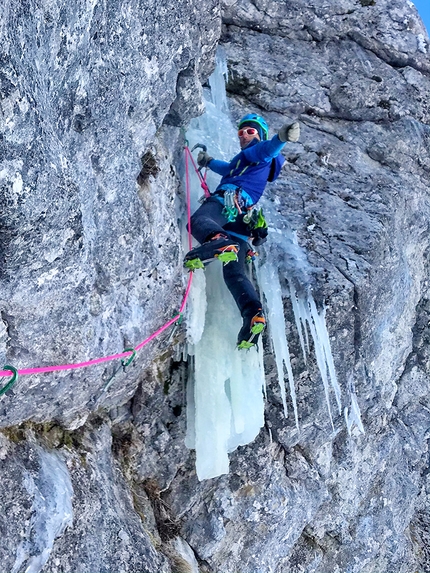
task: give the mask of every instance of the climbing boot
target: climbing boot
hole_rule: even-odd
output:
[[[243,318],[243,325],[239,333],[237,344],[238,349],[248,349],[257,344],[259,336],[264,330],[266,326],[266,320],[261,308],[254,314],[250,313],[245,315]]]
[[[194,270],[200,268],[204,268],[205,265],[213,260],[217,259],[226,264],[232,261],[237,261],[238,259],[237,254],[239,250],[239,245],[224,235],[220,233],[211,238],[212,239],[193,249],[187,253],[184,259],[184,266],[190,270]]]

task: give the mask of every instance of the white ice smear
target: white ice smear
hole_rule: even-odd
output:
[[[353,376],[352,373],[348,382],[348,386],[350,401],[350,407],[345,407],[344,411],[344,415],[349,435],[351,436],[353,427],[356,426],[359,432],[363,434],[365,433],[361,418],[361,414],[358,403],[353,380]]]
[[[239,312],[223,280],[221,264],[215,261],[202,272],[195,272],[187,315],[188,354],[191,358],[192,367],[187,392],[187,429],[186,446],[196,450],[196,469],[199,480],[215,477],[229,471],[228,453],[254,440],[264,423],[264,386],[265,382],[262,354],[254,348],[247,352],[236,350],[236,338],[242,322]],[[333,426],[331,403],[333,394],[340,414],[341,410],[341,391],[336,376],[325,319],[325,308],[319,311],[311,294],[311,274],[316,271],[308,263],[305,252],[299,246],[294,232],[289,230],[277,210],[263,200],[262,204],[270,226],[269,241],[262,250],[271,255],[257,266],[258,282],[267,304],[268,325],[274,351],[284,413],[288,416],[285,370],[296,425],[299,432],[299,418],[295,386],[291,364],[284,315],[281,283],[287,280],[299,338],[305,361],[309,354],[311,337],[324,388],[330,420]],[[225,87],[226,64],[222,55],[218,54],[218,65],[210,81],[211,90],[206,92],[206,113],[192,122],[187,137],[191,149],[197,142],[206,145],[210,156],[229,161],[239,150],[237,132],[229,117]],[[195,175],[191,172],[190,179],[192,189],[191,208],[193,213],[197,208],[203,192]],[[207,181],[212,192],[221,178],[209,170]],[[354,401],[354,421],[359,419],[358,402]]]
[[[38,573],[42,570],[50,555],[56,538],[60,536],[68,525],[72,523],[73,514],[72,509],[73,490],[68,470],[64,462],[59,455],[37,448],[39,455],[40,469],[37,476],[26,472],[24,485],[32,501],[32,514],[26,535],[26,539],[21,542],[17,550],[16,558],[12,573]]]

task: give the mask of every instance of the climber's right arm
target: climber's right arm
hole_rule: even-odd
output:
[[[229,162],[226,162],[221,160],[211,159],[210,164],[208,164],[209,169],[222,176],[228,175],[229,174],[231,170],[231,166]]]

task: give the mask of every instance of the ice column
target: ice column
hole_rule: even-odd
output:
[[[215,477],[229,471],[228,454],[240,445],[244,445],[254,440],[264,423],[264,373],[261,353],[254,348],[247,352],[239,352],[236,348],[237,334],[242,324],[241,316],[223,280],[221,263],[214,261],[204,271],[195,271],[190,304],[187,310],[187,325],[188,353],[194,366],[188,382],[187,403],[187,429],[186,446],[196,449],[196,469],[199,480]],[[226,69],[225,62],[219,58],[219,65],[210,80],[211,92],[205,91],[206,113],[192,122],[187,137],[191,148],[197,143],[206,144],[209,152],[218,158],[228,160],[239,151],[236,131],[227,114],[224,73]],[[198,207],[198,198],[203,194],[196,176],[191,173],[192,189],[192,211]],[[208,171],[208,185],[213,190],[217,185],[220,177]]]

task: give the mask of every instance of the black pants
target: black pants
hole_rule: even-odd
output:
[[[253,314],[262,307],[259,297],[253,285],[246,275],[246,264],[245,260],[249,246],[246,241],[229,234],[228,231],[232,231],[241,235],[249,236],[249,229],[243,221],[243,216],[239,215],[235,223],[229,223],[222,213],[223,205],[218,199],[211,197],[205,201],[193,215],[191,219],[191,230],[193,237],[202,243],[218,233],[226,235],[239,245],[238,261],[229,263],[223,266],[223,272],[224,280],[236,303],[242,315]]]

